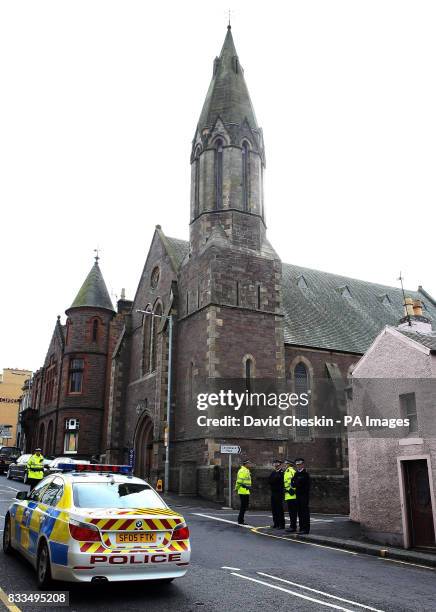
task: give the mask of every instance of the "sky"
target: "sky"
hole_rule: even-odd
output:
[[[93,263],[94,248],[100,248],[100,265],[114,303],[124,286],[128,299],[134,296],[156,223],[170,236],[188,239],[191,143],[211,76],[214,57],[219,54],[225,35],[230,7],[233,36],[259,123],[263,128],[266,148],[265,205],[269,239],[283,261],[397,287],[400,270],[410,290],[421,285],[436,297],[432,228],[435,222],[436,112],[436,3],[432,1],[372,0],[250,1],[246,0],[162,2],[97,0],[6,1],[0,2],[0,258],[2,275],[0,309],[0,367],[36,369],[42,365],[58,314],[64,316]]]

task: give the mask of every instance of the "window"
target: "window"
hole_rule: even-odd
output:
[[[64,439],[64,453],[77,453],[78,447],[78,430],[74,431],[66,431]]]
[[[92,342],[97,342],[98,340],[99,323],[98,319],[94,319],[92,322]]]
[[[143,350],[142,369],[143,375],[147,374],[150,370],[150,351],[151,335],[152,321],[151,308],[150,303],[144,310],[150,314],[144,314],[143,319]]]
[[[83,358],[70,358],[69,377],[69,393],[82,393],[83,384],[84,362]]]
[[[147,483],[116,482],[100,482],[98,483],[77,483],[73,485],[73,493],[74,505],[79,508],[154,508],[165,509],[166,505]]]
[[[248,358],[245,362],[245,370],[246,388],[247,393],[251,393],[252,384],[253,370],[253,364],[252,359]]]
[[[53,480],[45,490],[41,492],[40,502],[49,506],[55,506],[60,499],[63,493],[63,481],[58,477]]]
[[[194,218],[198,217],[199,212],[200,190],[200,149],[197,147],[195,161],[194,160],[195,167],[194,172],[195,170],[195,174],[194,181],[195,179],[194,190]]]
[[[222,209],[222,193],[223,171],[223,142],[221,139],[217,139],[215,146],[215,192],[216,200],[215,205],[216,209]]]
[[[152,336],[151,359],[151,366],[150,370],[154,372],[157,368],[157,351],[158,331],[161,321],[162,311],[162,307],[159,302],[155,307],[154,311],[152,319]]]
[[[51,478],[47,483],[47,479],[44,479],[37,484],[29,494],[28,499],[30,499],[34,501],[40,501],[46,490],[52,481]]]
[[[244,210],[249,210],[249,169],[250,171],[249,162],[249,148],[248,144],[245,140],[242,146],[242,176],[243,198],[243,206]]]
[[[415,393],[407,393],[399,396],[400,400],[400,405],[403,418],[409,418],[409,433],[418,433],[418,425]]]
[[[45,404],[50,404],[53,400],[55,379],[56,377],[56,364],[54,360],[54,356],[52,354],[47,368],[45,376]]]
[[[304,363],[300,362],[296,366],[294,371],[295,381],[295,393],[299,395],[303,393],[307,393],[309,386],[308,374],[307,369]],[[309,419],[309,412],[308,405],[304,406],[305,405],[298,404],[296,408],[296,415],[297,419]],[[303,426],[297,426],[297,435],[300,437],[308,437],[310,433],[309,427],[301,425]]]

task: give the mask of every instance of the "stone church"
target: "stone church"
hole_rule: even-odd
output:
[[[314,508],[335,511],[346,510],[348,502],[347,484],[348,464],[346,436],[341,431],[327,438],[316,437],[310,428],[247,428],[225,429],[211,426],[200,429],[197,424],[196,394],[207,380],[284,381],[290,389],[316,389],[317,380],[330,380],[340,397],[352,369],[384,325],[395,325],[402,314],[403,301],[402,290],[283,263],[268,240],[263,186],[265,153],[262,129],[258,124],[229,25],[220,55],[214,60],[212,77],[194,134],[191,156],[191,193],[189,213],[189,241],[166,236],[160,225],[156,227],[133,303],[122,299],[116,313],[110,302],[100,303],[104,282],[98,267],[87,281],[88,300],[80,300],[66,313],[77,329],[82,325],[86,343],[75,347],[77,357],[95,349],[92,344],[93,317],[97,316],[106,367],[99,372],[102,397],[87,410],[83,402],[76,405],[77,418],[83,413],[99,414],[93,421],[96,453],[109,462],[134,462],[136,472],[152,480],[163,477],[168,441],[170,470],[169,487],[176,492],[201,495],[210,499],[224,499],[227,460],[220,452],[221,443],[238,444],[255,465],[253,499],[264,500],[268,492],[264,477],[272,458],[304,455],[314,479]],[[417,291],[407,293],[412,299],[420,299],[428,317],[436,317],[436,301],[420,287]],[[78,457],[91,453],[89,448],[81,447],[82,426],[77,441]],[[59,323],[57,343],[64,342],[66,331]],[[310,405],[300,416],[310,416],[316,405]],[[65,418],[61,415],[59,427],[64,430]]]

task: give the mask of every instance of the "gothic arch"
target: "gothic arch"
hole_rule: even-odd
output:
[[[153,447],[153,421],[148,411],[145,411],[139,418],[135,431],[133,444],[135,452],[135,457],[134,466],[136,475],[149,479],[152,469]]]

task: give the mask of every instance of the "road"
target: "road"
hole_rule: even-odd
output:
[[[287,610],[307,612],[337,610],[352,611],[378,610],[388,612],[433,612],[436,608],[436,572],[433,570],[312,544],[259,535],[236,524],[236,512],[208,507],[195,500],[192,505],[177,507],[189,523],[192,539],[192,564],[186,576],[164,587],[144,582],[103,585],[59,585],[59,590],[68,590],[70,594],[70,611],[115,611],[178,612],[199,611],[230,612],[242,610],[246,612],[265,612]],[[20,557],[7,557],[0,551],[0,595],[36,590],[35,574],[30,565]],[[23,484],[0,477],[0,513],[3,517],[16,490],[27,489]],[[254,526],[267,526],[272,521],[266,512],[247,513],[246,519]],[[18,610],[41,610],[45,608],[19,604]],[[51,607],[46,610],[66,610],[60,607]],[[317,520],[326,520],[326,517],[317,516]]]

